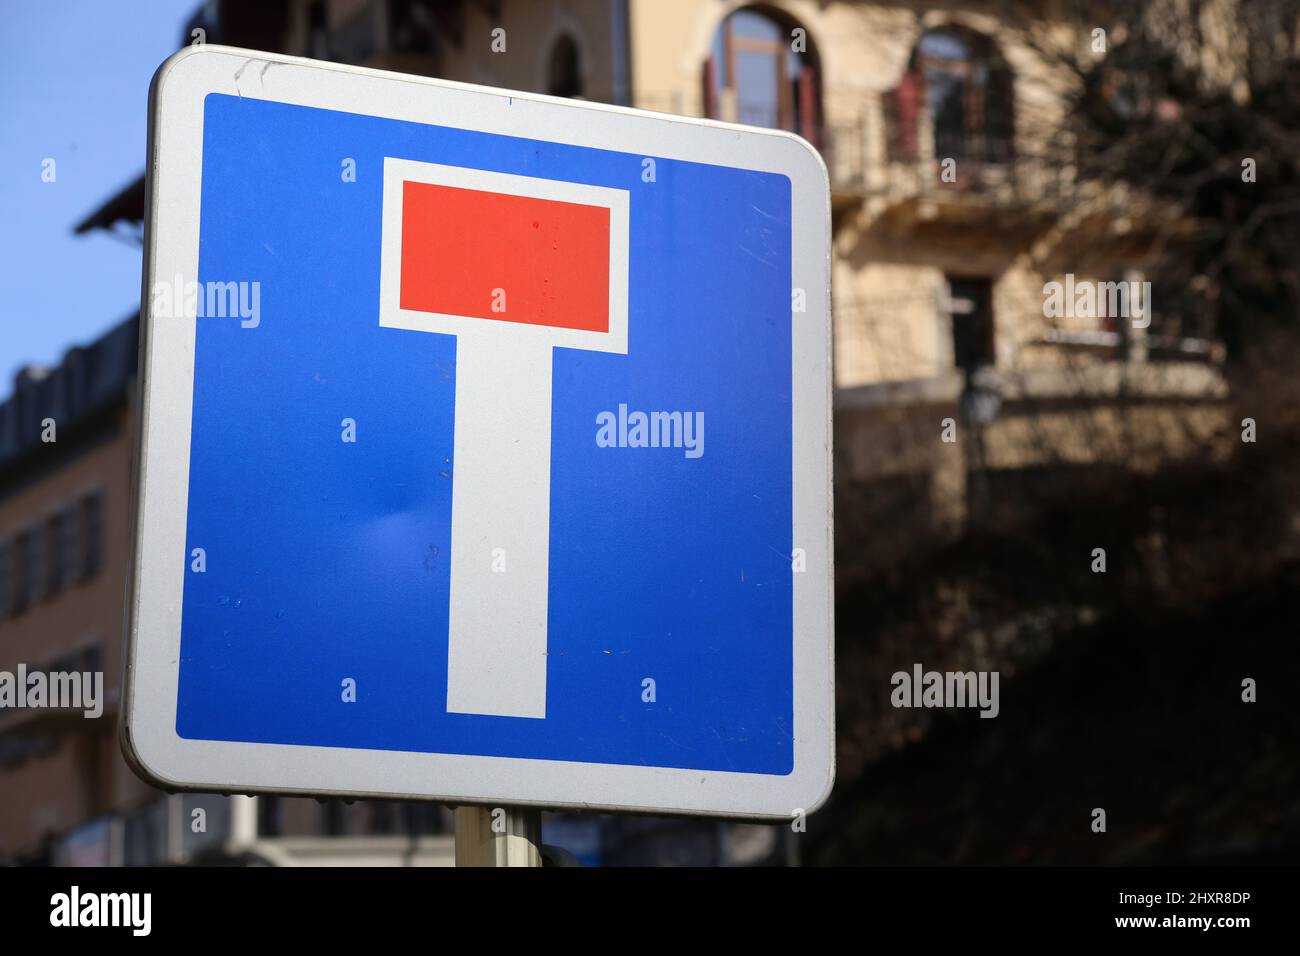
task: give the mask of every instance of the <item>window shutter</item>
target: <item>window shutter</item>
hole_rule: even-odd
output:
[[[27,598],[28,605],[38,604],[46,595],[48,582],[48,545],[45,525],[39,524],[31,528],[26,535],[27,543],[25,578],[28,593]]]
[[[919,73],[915,71],[907,71],[903,76],[892,94],[894,106],[894,144],[898,158],[907,161],[915,161],[918,156],[918,124],[920,109],[921,82]]]
[[[14,547],[12,541],[0,541],[0,620],[8,616],[14,611],[14,587],[15,583],[14,568]]]
[[[82,580],[90,579],[99,569],[102,556],[102,498],[99,493],[95,493],[82,500],[82,542],[80,568],[80,576]]]
[[[983,105],[987,140],[986,145],[986,161],[993,163],[1011,162],[1015,154],[1015,122],[1014,75],[1008,67],[1000,65],[991,68],[988,76],[985,100]]]
[[[816,113],[816,78],[814,69],[806,65],[800,72],[797,79],[797,87],[800,134],[811,143],[820,147],[819,123]]]
[[[704,113],[707,118],[718,118],[719,114],[717,91],[716,59],[711,55],[704,63],[702,82],[703,82],[703,97]]]
[[[58,543],[56,569],[55,574],[61,586],[66,586],[76,581],[78,577],[77,560],[80,543],[80,520],[76,505],[62,509],[58,517]]]

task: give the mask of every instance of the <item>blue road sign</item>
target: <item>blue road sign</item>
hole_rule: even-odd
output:
[[[828,206],[824,167],[802,140],[778,134],[210,47],[171,59],[154,82],[140,505],[125,742],[141,769],[173,786],[426,796],[454,800],[782,817],[811,809],[828,791],[834,768],[830,632]]]

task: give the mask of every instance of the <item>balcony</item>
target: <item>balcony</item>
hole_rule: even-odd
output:
[[[999,312],[995,327],[1010,346],[978,373],[994,382],[1004,401],[1070,401],[1109,398],[1168,400],[1221,400],[1228,394],[1222,368],[1226,352],[1221,342],[1182,327],[1176,316],[1157,311],[1149,328],[1116,329],[1103,318],[1095,329],[1067,328],[1033,310]],[[839,400],[858,406],[934,404],[954,400],[961,390],[962,376],[955,339],[956,301],[934,290],[842,298],[835,303],[835,376]]]
[[[989,214],[997,212],[997,227],[1005,230],[1042,225],[1062,212],[1081,195],[1073,164],[1065,160],[1069,150],[1012,142],[1010,136],[936,128],[928,110],[920,109],[913,124],[900,119],[891,93],[828,92],[824,99],[824,119],[810,123],[786,111],[785,119],[771,104],[751,104],[725,99],[719,103],[718,120],[783,129],[800,134],[821,150],[830,174],[833,208],[838,216],[860,211],[870,221],[883,220],[903,228],[933,221],[990,227]],[[639,95],[637,108],[682,115],[701,115],[698,96],[679,94]]]

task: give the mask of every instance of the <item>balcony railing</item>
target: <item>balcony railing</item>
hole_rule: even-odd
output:
[[[920,110],[912,123],[904,124],[889,105],[894,101],[887,93],[832,93],[824,97],[822,115],[814,122],[778,110],[771,104],[719,103],[719,120],[790,130],[804,136],[823,153],[837,202],[862,201],[932,200],[938,203],[976,201],[1007,206],[1056,208],[1076,193],[1075,171],[1066,150],[1013,142],[1010,136],[950,129],[936,130],[926,109]],[[700,115],[698,96],[681,93],[637,96],[637,107],[685,115]]]
[[[840,387],[873,386],[880,395],[895,395],[903,385],[929,382],[927,395],[944,385],[944,377],[957,372],[951,333],[931,334],[936,325],[946,330],[953,305],[943,294],[919,290],[844,297],[834,303],[834,348],[836,385]],[[1002,334],[1015,334],[1012,364],[999,374],[1045,376],[1065,387],[1071,374],[1110,375],[1102,372],[1077,372],[1081,368],[1104,365],[1149,366],[1183,371],[1159,373],[1156,378],[1183,375],[1188,381],[1221,383],[1221,367],[1225,357],[1224,345],[1216,339],[1179,333],[1157,312],[1149,329],[1134,329],[1126,335],[1112,329],[1062,329],[1024,302],[1016,310],[1000,312],[995,321]]]

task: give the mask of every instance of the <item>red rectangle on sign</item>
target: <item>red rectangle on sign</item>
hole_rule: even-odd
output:
[[[403,183],[400,305],[402,309],[600,332],[609,331],[609,209],[605,207],[408,181]]]

